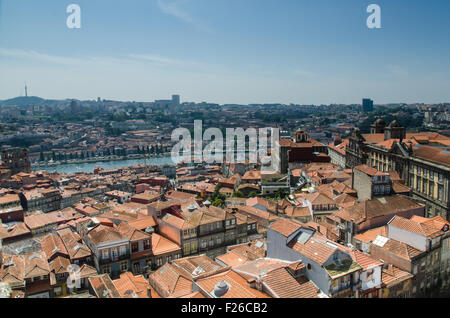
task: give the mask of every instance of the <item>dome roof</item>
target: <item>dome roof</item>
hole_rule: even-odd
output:
[[[378,118],[374,123],[375,126],[385,126],[386,124],[384,120],[380,118]]]
[[[393,120],[389,125],[389,127],[401,127],[397,120]]]

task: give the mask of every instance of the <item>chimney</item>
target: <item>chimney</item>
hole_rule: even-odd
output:
[[[147,296],[148,298],[152,298],[150,285],[147,289]]]
[[[3,259],[2,246],[2,240],[0,237],[0,267],[3,263]]]
[[[251,288],[256,289],[256,279],[252,277],[248,279],[247,282]]]
[[[229,286],[227,282],[223,280],[216,284],[213,291],[212,290],[213,295],[217,298],[221,298],[222,297],[228,292],[229,288]]]

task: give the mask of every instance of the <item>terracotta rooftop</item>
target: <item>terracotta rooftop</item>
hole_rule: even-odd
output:
[[[290,274],[286,268],[280,268],[272,271],[267,274],[263,279],[263,283],[269,287],[271,291],[273,291],[278,298],[317,298],[320,291],[311,281],[304,283],[300,283]]]
[[[117,289],[113,282],[110,278],[108,274],[102,274],[104,275],[93,276],[88,278],[88,280],[97,298],[121,298],[121,294],[120,293]]]
[[[302,224],[294,220],[290,220],[282,218],[281,218],[276,221],[270,226],[270,229],[275,231],[281,234],[286,237],[290,236],[291,235],[299,229],[303,227]]]
[[[247,281],[239,275],[231,270],[215,275],[200,279],[196,283],[200,288],[212,298],[215,298],[214,294],[214,290],[217,284],[221,282],[225,282],[227,286],[228,290],[221,298],[269,298],[268,296],[255,289],[249,287]]]
[[[388,224],[389,226],[393,226],[404,230],[418,234],[422,236],[434,238],[444,233],[441,228],[443,227],[435,226],[434,222],[429,222],[425,221],[421,222],[417,222],[411,219],[408,219],[395,215]],[[447,229],[448,231],[448,224]]]
[[[354,236],[354,239],[363,242],[368,243],[373,241],[380,235],[386,237],[387,237],[387,234],[388,230],[387,226],[381,226],[383,227],[379,227],[365,231]]]
[[[150,285],[146,279],[142,276],[135,276],[130,272],[126,272],[121,274],[119,279],[113,280],[113,283],[122,298],[149,298],[147,293],[150,288]]]
[[[392,214],[407,210],[416,209],[424,206],[403,195],[394,195],[390,196],[382,197],[364,201],[353,206],[335,212],[335,215],[347,221],[351,221],[353,219],[356,224],[358,224],[370,219],[384,215]]]

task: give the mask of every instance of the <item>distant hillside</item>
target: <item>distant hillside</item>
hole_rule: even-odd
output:
[[[46,100],[39,97],[34,96],[28,97],[20,96],[22,97],[18,97],[2,101],[0,101],[0,105],[7,106],[22,106],[37,105],[42,104],[46,102]]]

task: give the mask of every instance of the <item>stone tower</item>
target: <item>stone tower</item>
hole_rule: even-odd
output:
[[[27,149],[23,148],[9,148],[2,151],[0,155],[0,160],[4,166],[11,171],[11,175],[13,175],[22,172],[31,173],[31,165],[29,157],[29,153]]]
[[[380,134],[378,133],[384,134],[386,125],[385,121],[383,119],[379,118],[371,125],[371,134]]]
[[[401,126],[398,122],[397,120],[393,120],[385,129],[385,140],[394,139],[398,139],[401,141],[406,138],[406,128]]]

